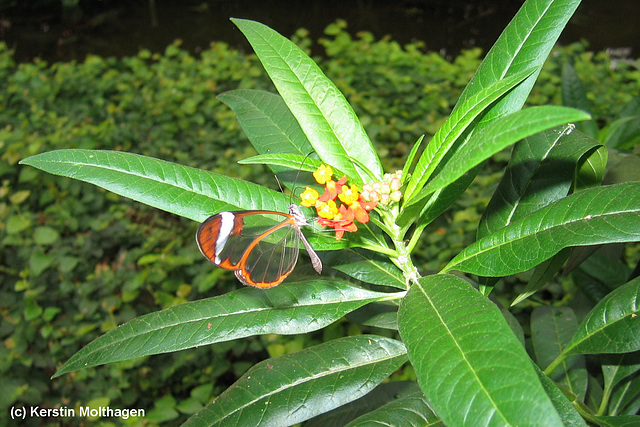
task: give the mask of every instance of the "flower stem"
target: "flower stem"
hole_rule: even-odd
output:
[[[417,282],[420,276],[418,271],[411,259],[411,251],[413,247],[408,245],[404,238],[404,233],[401,227],[396,224],[394,219],[397,213],[398,212],[382,211],[381,213],[381,217],[385,225],[384,230],[390,237],[395,248],[396,256],[389,257],[391,260],[403,273],[408,288],[409,287]]]

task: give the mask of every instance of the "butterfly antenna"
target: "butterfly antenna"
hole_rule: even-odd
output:
[[[279,178],[278,178],[277,174],[274,174],[274,177],[278,185],[281,192],[284,193],[284,189]]]
[[[300,167],[297,172],[294,181],[292,191],[293,196],[295,197],[295,192],[297,188],[297,184],[300,173],[302,171],[302,167],[304,166],[305,161],[309,158],[312,153],[313,155],[313,150],[306,155],[305,156],[302,162]]]

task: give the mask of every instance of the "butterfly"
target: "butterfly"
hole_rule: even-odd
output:
[[[217,266],[233,271],[238,280],[244,284],[264,289],[273,287],[281,283],[294,270],[298,257],[300,240],[311,258],[312,266],[319,275],[322,270],[322,263],[301,231],[300,227],[310,225],[298,205],[290,204],[288,213],[260,210],[234,211],[225,211],[212,216],[203,222],[197,231],[196,240],[199,248],[203,255]]]

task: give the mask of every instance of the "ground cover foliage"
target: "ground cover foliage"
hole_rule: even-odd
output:
[[[311,334],[290,336],[262,335],[80,370],[49,380],[60,366],[91,340],[138,316],[189,301],[225,294],[239,286],[231,274],[212,267],[198,252],[192,239],[197,223],[150,208],[84,183],[43,173],[16,163],[29,156],[60,148],[105,149],[133,152],[232,176],[276,188],[272,174],[264,166],[237,166],[236,161],[255,154],[232,111],[216,95],[228,90],[253,89],[275,91],[256,57],[216,42],[197,59],[174,44],[160,56],[144,51],[132,58],[110,59],[91,57],[82,63],[44,63],[14,64],[6,47],[0,53],[0,78],[2,82],[1,176],[2,254],[2,373],[6,392],[0,397],[3,410],[16,403],[45,406],[86,404],[149,408],[150,422],[183,420],[200,410],[250,368],[271,370],[261,360],[290,354],[334,339],[374,333],[381,344],[384,338],[398,338],[397,332],[380,321],[360,321],[356,314]],[[314,59],[347,98],[373,141],[385,170],[401,168],[414,143],[423,133],[428,141],[442,125],[481,62],[481,53],[475,49],[450,60],[421,51],[419,43],[402,47],[390,40],[374,40],[368,33],[351,38],[340,21],[329,27],[321,43],[327,56]],[[618,62],[614,68],[606,53],[588,53],[582,44],[555,49],[546,62],[527,101],[531,105],[569,105],[588,109],[596,119],[577,128],[608,145],[613,182],[635,181],[632,152],[639,136],[631,116],[638,115],[639,73],[633,62]],[[615,246],[594,257],[567,276],[554,277],[540,270],[517,274],[497,284],[492,296],[505,307],[550,279],[543,291],[511,308],[531,343],[538,339],[535,357],[543,369],[558,356],[539,330],[556,328],[560,317],[575,329],[587,310],[626,281],[637,258],[632,249]],[[507,154],[501,152],[448,212],[430,225],[413,255],[420,272],[440,271],[453,257],[475,240],[478,223],[504,171]],[[598,392],[612,392],[616,411],[607,408],[603,414],[635,414],[638,398],[629,380],[637,363],[608,360],[603,363],[608,388],[598,389],[596,372],[587,377],[584,358],[576,361],[577,371],[564,366],[567,386],[591,407],[604,401]],[[424,404],[416,390],[404,389],[405,407]],[[601,178],[606,158],[588,163],[596,180]],[[392,380],[415,380],[412,367],[394,372]],[[302,30],[292,39],[305,50],[313,41]],[[466,297],[456,281],[448,287]]]

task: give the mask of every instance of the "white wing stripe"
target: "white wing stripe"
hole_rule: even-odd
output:
[[[219,256],[223,250],[229,238],[234,226],[235,219],[235,215],[230,212],[221,212],[219,215],[221,219],[220,223],[220,227],[217,238],[215,244],[215,262],[219,265],[222,261]]]

